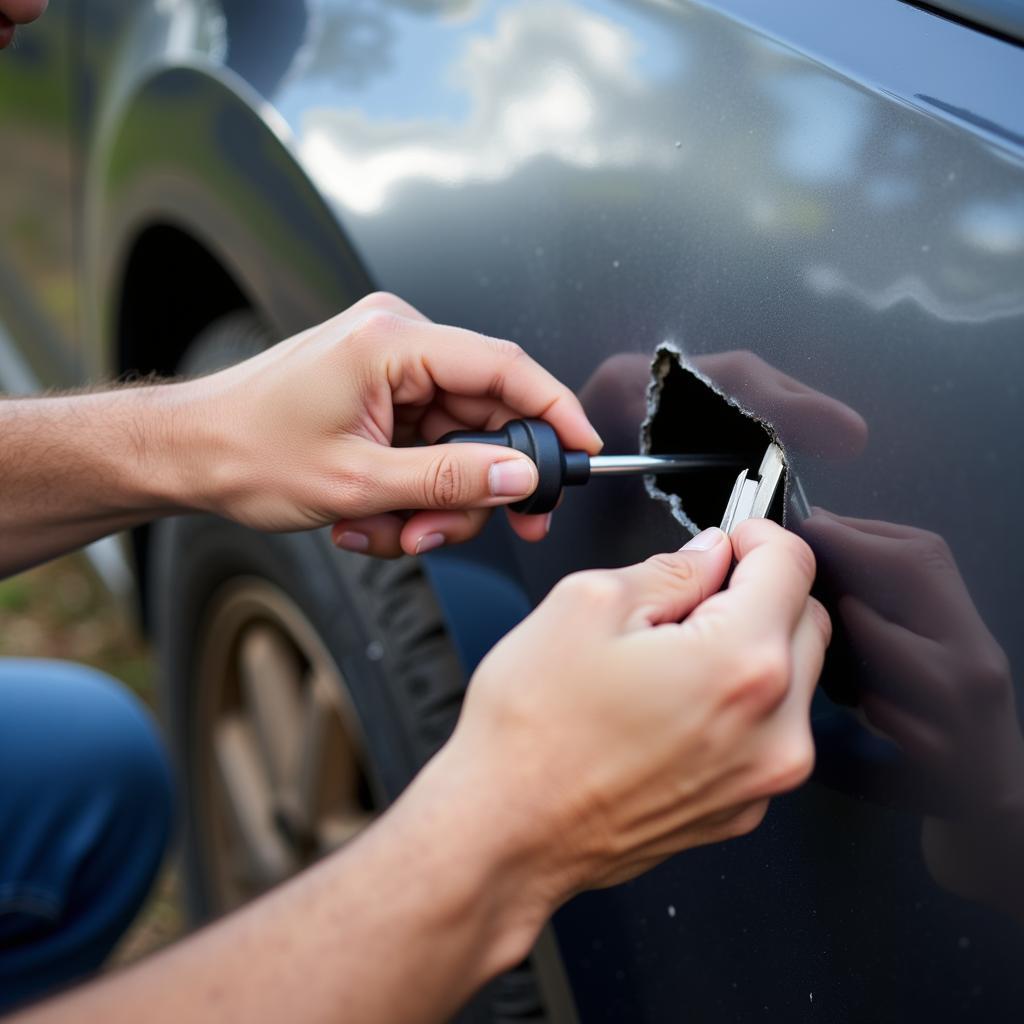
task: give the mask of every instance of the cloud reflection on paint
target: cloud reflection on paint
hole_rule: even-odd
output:
[[[502,179],[532,160],[545,157],[578,167],[662,164],[680,155],[654,151],[641,127],[618,133],[611,143],[601,115],[610,95],[634,102],[642,98],[646,85],[633,66],[640,50],[633,40],[596,15],[563,5],[531,4],[502,13],[493,34],[472,36],[452,73],[452,84],[471,98],[470,114],[460,122],[440,123],[436,120],[381,121],[368,119],[359,111],[316,108],[304,113],[299,134],[300,154],[325,191],[353,211],[368,215],[382,209],[395,189],[410,181],[427,181],[450,187]]]

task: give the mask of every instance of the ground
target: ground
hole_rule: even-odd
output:
[[[149,650],[134,619],[134,611],[111,596],[98,580],[86,558],[79,553],[0,582],[0,656],[57,657],[96,666],[125,683],[152,707],[154,700],[152,664]],[[183,920],[174,870],[170,864],[164,870],[144,910],[117,949],[110,963],[117,965],[130,962],[172,941],[183,932]]]

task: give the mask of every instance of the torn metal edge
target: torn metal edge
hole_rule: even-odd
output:
[[[795,497],[803,507],[807,504],[802,488],[794,476],[786,449],[773,425],[742,405],[716,385],[710,378],[699,370],[673,342],[663,342],[656,348],[651,365],[651,374],[646,393],[646,416],[640,427],[640,450],[642,454],[651,454],[651,425],[659,406],[664,383],[673,361],[682,369],[692,374],[737,411],[755,422],[765,430],[770,441],[777,445],[782,453],[785,471],[783,498],[783,525],[788,525],[790,497]],[[694,536],[701,530],[685,513],[680,496],[662,491],[657,485],[655,475],[646,475],[643,481],[650,497],[668,506],[673,517]]]

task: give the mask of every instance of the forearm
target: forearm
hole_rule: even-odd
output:
[[[189,464],[187,433],[189,421],[186,385],[164,385],[153,387],[125,388],[71,396],[2,400],[0,409],[0,576],[14,573],[110,533],[180,509],[185,505]]]
[[[536,879],[523,873],[529,859],[499,821],[505,809],[487,804],[488,787],[475,786],[469,773],[432,764],[388,815],[352,846],[244,910],[153,959],[27,1013],[23,1024],[85,1020],[116,1022],[240,1021],[343,1022],[347,1024],[410,1024],[447,1019],[482,983],[526,955],[550,908],[530,896]]]

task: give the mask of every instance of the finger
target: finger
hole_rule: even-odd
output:
[[[694,538],[679,551],[655,555],[640,564],[614,571],[624,589],[623,624],[627,632],[665,623],[676,623],[722,586],[731,564],[732,550],[727,534],[716,528],[710,528]]]
[[[421,510],[430,509],[449,510],[494,507],[523,499],[533,493],[538,483],[538,471],[531,459],[509,448],[482,444],[449,444],[407,448],[390,448],[367,442],[348,448],[344,462],[355,478],[368,481],[359,511],[367,514],[404,509]]]
[[[845,516],[815,506],[811,509],[812,514],[809,520],[822,516],[833,522],[841,524],[868,534],[872,534],[879,537],[910,540],[920,535],[921,531],[917,528],[907,525],[869,519]]]
[[[511,342],[486,337],[467,330],[427,323],[409,322],[391,338],[385,355],[388,378],[392,383],[393,400],[397,403],[429,400],[438,388],[453,394],[493,399],[506,405],[520,416],[544,418],[553,426],[565,446],[594,453],[600,450],[601,440],[590,424],[579,402],[569,389]]]
[[[550,531],[553,513],[539,514],[524,514],[508,509],[507,514],[509,523],[514,532],[523,540],[530,542],[537,542],[544,539]]]
[[[652,626],[664,623],[675,623],[709,593],[721,586],[731,563],[731,548],[723,531],[715,530],[703,543],[716,542],[708,548],[697,546],[655,556],[637,565],[613,570],[590,570],[571,574],[560,581],[546,600],[562,606],[562,611],[571,617],[584,608],[589,630],[610,635],[619,634],[619,651],[630,670],[642,662],[654,676],[674,680],[678,672],[680,651],[678,644],[667,643]]]
[[[808,598],[789,645],[788,674],[785,685],[773,699],[756,701],[757,713],[761,724],[752,733],[749,718],[750,703],[733,705],[743,712],[739,718],[722,718],[716,727],[731,733],[738,727],[736,748],[738,759],[734,770],[723,775],[704,797],[709,806],[728,806],[744,801],[763,798],[792,788],[804,780],[813,766],[813,741],[810,730],[809,712],[832,633],[829,617],[823,606],[813,598]],[[703,671],[715,671],[713,657]]]
[[[867,531],[839,517],[817,513],[801,523],[801,530],[819,553],[830,590],[858,597],[888,619],[907,627],[916,633],[946,642],[957,640],[965,642],[977,633],[978,616],[970,596],[948,549],[940,538],[926,531],[909,527],[894,533],[882,530],[883,524],[871,521],[872,529]]]
[[[831,637],[831,624],[823,606],[813,598],[808,600],[793,636],[789,688],[747,750],[752,768],[740,793],[745,798],[765,798],[791,790],[805,782],[813,769],[815,751],[810,725],[810,707],[823,665],[825,653]]]
[[[490,430],[498,429],[519,415],[515,410],[503,402],[485,398],[446,393],[440,396],[439,404],[455,419],[465,424],[468,428]]]
[[[464,399],[458,401],[449,396],[442,396],[437,403],[429,407],[418,422],[418,435],[429,443],[434,443],[445,434],[455,430],[496,430],[518,417],[518,413],[503,403],[485,399]]]
[[[814,693],[821,675],[826,651],[832,638],[832,625],[828,613],[822,604],[813,598],[809,598],[794,634],[791,649],[791,682],[789,690],[777,712],[777,717],[792,724],[802,724],[809,729],[809,712]]]
[[[404,523],[400,516],[388,514],[382,514],[359,519],[338,521],[331,528],[331,538],[336,547],[346,550],[377,557],[390,558],[398,557],[403,553],[399,540]]]
[[[454,511],[428,511],[415,513],[402,527],[400,541],[402,550],[408,554],[424,554],[442,546],[465,542],[477,535],[486,523],[490,513],[484,509]]]
[[[785,444],[796,449],[831,458],[851,457],[860,453],[867,443],[868,427],[862,416],[843,402],[814,389],[777,369],[748,350],[735,351],[699,356],[694,361],[697,367],[725,392],[732,394],[746,406],[775,424]]]
[[[685,624],[689,631],[702,632],[709,628],[720,634],[726,634],[733,649],[766,641],[774,644],[783,636],[787,645],[803,614],[815,572],[814,556],[805,542],[771,521],[758,519],[742,523],[732,535],[732,546],[738,561],[727,589],[700,606]]]
[[[470,429],[466,423],[454,417],[444,409],[437,406],[431,406],[423,415],[417,424],[415,434],[422,440],[429,444],[433,444],[446,434],[456,431]]]
[[[579,390],[580,402],[613,450],[628,451],[635,444],[641,423],[647,414],[647,389],[650,381],[651,359],[650,354],[632,353],[620,353],[605,359]]]
[[[934,721],[947,718],[955,706],[951,692],[955,685],[953,662],[943,645],[881,615],[878,611],[856,597],[844,596],[838,603],[839,613],[854,651],[864,664],[866,682],[872,692],[878,693],[906,708],[910,713],[924,716]]]
[[[793,394],[781,389],[772,408],[778,409],[780,414],[773,422],[784,444],[805,452],[832,459],[849,459],[860,455],[868,443],[868,426],[863,417],[844,403],[808,388],[805,394]]]
[[[943,730],[920,716],[901,707],[882,694],[867,694],[862,701],[864,713],[871,725],[878,729],[900,746],[902,750],[914,760],[927,762],[935,758],[937,752],[943,750]]]

